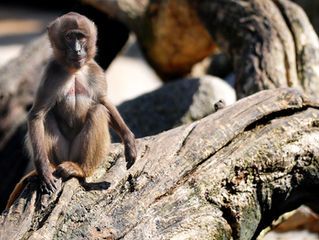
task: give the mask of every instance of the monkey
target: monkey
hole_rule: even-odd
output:
[[[137,155],[135,137],[127,126],[114,105],[111,104],[106,95],[107,89],[107,83],[102,68],[95,62],[97,33],[97,29],[94,23],[86,17],[75,12],[69,12],[50,23],[47,28],[48,35],[53,51],[53,56],[48,65],[36,93],[32,108],[28,113],[27,122],[28,129],[26,139],[27,148],[36,169],[23,178],[18,184],[8,200],[7,209],[11,206],[22,190],[25,184],[25,179],[33,175],[38,175],[41,192],[50,194],[56,190],[58,178],[66,179],[73,177],[84,179],[92,174],[95,169],[99,166],[104,156],[109,153],[110,141],[109,125],[118,133],[124,144],[125,157],[128,170],[134,163]]]

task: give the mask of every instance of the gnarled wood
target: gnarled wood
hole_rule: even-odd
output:
[[[211,55],[216,49],[216,47],[208,33],[201,23],[196,13],[185,0],[169,1],[138,1],[133,0],[107,1],[84,0],[85,3],[91,4],[101,10],[125,23],[129,28],[135,32],[143,50],[144,54],[154,68],[164,81],[168,81],[174,79],[184,76],[189,73],[193,65],[207,56]]]
[[[115,144],[109,157],[84,186],[79,185],[76,179],[69,180],[60,191],[49,197],[38,195],[36,180],[32,180],[20,198],[10,210],[2,214],[0,220],[0,236],[4,239],[84,239],[104,238],[115,239],[185,239],[189,238],[204,239],[255,239],[261,230],[282,213],[295,208],[303,203],[310,204],[319,200],[318,192],[313,190],[319,186],[319,127],[319,103],[292,89],[277,89],[260,92],[244,99],[199,121],[173,129],[155,136],[138,139],[138,160],[130,170],[126,172],[122,146]]]
[[[222,0],[180,0],[176,1],[162,0],[141,1],[137,0],[122,0],[118,1],[106,0],[83,0],[122,21],[136,33],[143,51],[149,62],[164,80],[169,80],[188,73],[194,64],[205,57],[210,55],[216,50],[214,43],[231,58],[236,76],[236,86],[237,94],[240,98],[264,89],[280,87],[293,87],[317,96],[319,91],[319,44],[317,36],[302,9],[293,2],[286,0],[278,0],[268,1],[260,0],[244,1]]]

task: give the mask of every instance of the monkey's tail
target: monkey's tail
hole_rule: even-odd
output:
[[[21,193],[23,190],[26,184],[26,182],[25,180],[31,176],[35,175],[38,173],[34,170],[22,178],[19,182],[15,187],[13,191],[10,195],[9,200],[8,198],[7,204],[5,209],[9,209]]]

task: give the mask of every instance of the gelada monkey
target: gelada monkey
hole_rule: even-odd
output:
[[[57,178],[66,179],[70,177],[84,178],[91,175],[108,153],[110,144],[109,124],[120,135],[125,147],[125,156],[127,163],[127,168],[131,167],[136,157],[135,137],[126,125],[117,110],[109,101],[106,96],[107,88],[106,80],[103,72],[99,65],[93,60],[96,50],[97,30],[93,22],[84,16],[73,11],[58,18],[48,26],[48,35],[55,55],[48,65],[46,71],[37,91],[33,105],[28,115],[28,131],[26,140],[28,149],[36,170],[27,175],[18,183],[7,204],[7,208],[11,206],[24,187],[24,179],[32,175],[38,175],[40,182],[40,188],[42,192],[51,193],[57,188]]]

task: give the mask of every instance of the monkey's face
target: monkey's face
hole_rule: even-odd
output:
[[[87,46],[88,36],[86,36],[86,34],[79,30],[70,30],[65,33],[64,38],[65,46],[66,60],[69,65],[74,68],[80,68],[86,63],[87,55]]]
[[[72,12],[67,14],[66,14],[52,22],[48,27],[48,33],[51,44],[54,51],[55,58],[61,65],[66,67],[72,71],[75,69],[78,69],[85,65],[90,59],[94,58],[96,51],[96,47],[97,31],[96,27],[93,22],[84,16],[77,13]]]

